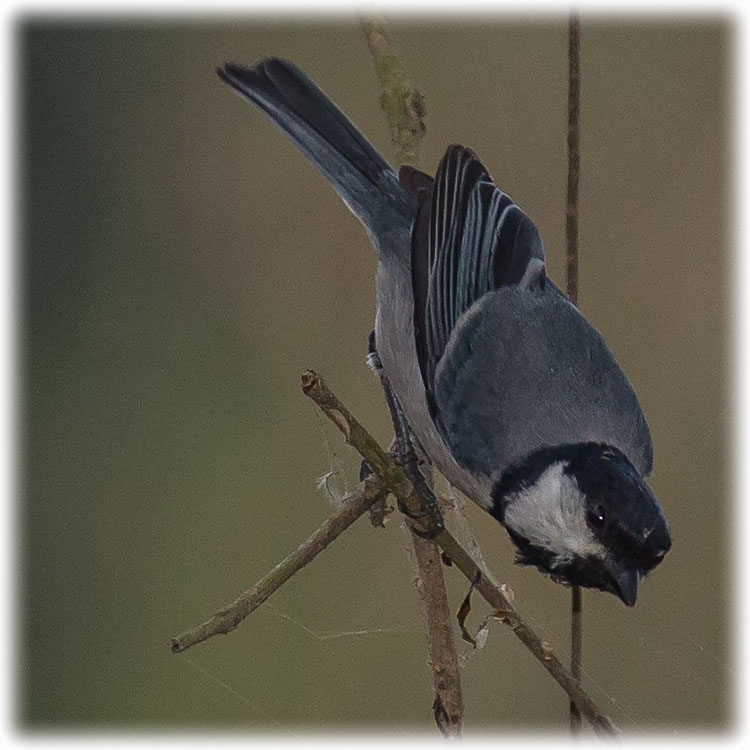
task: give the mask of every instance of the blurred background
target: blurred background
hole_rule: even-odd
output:
[[[384,532],[362,519],[237,630],[175,657],[169,638],[204,620],[297,546],[332,510],[315,481],[330,470],[339,489],[355,485],[358,461],[299,390],[299,373],[313,366],[384,445],[390,438],[389,420],[376,380],[364,363],[373,318],[375,257],[361,228],[329,187],[274,127],[218,80],[213,69],[224,60],[250,64],[267,55],[284,56],[310,74],[386,156],[391,150],[374,71],[356,17],[337,20],[152,21],[21,18],[17,23],[21,326],[21,455],[18,715],[24,728],[237,728],[274,731],[415,729],[433,732],[431,679],[406,535],[395,515]],[[612,596],[585,591],[585,687],[615,722],[630,731],[720,729],[731,725],[735,671],[732,648],[733,551],[727,524],[730,501],[729,305],[732,26],[727,19],[639,21],[582,16],[581,308],[604,335],[638,392],[653,433],[656,463],[651,483],[672,525],[674,547],[630,611]],[[567,20],[564,16],[394,21],[388,26],[404,66],[427,100],[423,168],[432,173],[447,144],[470,145],[539,227],[547,250],[549,275],[564,285],[564,243]],[[460,643],[468,731],[567,728],[567,703],[558,687],[505,627],[495,622],[482,651]],[[519,609],[563,657],[567,655],[570,591],[517,566],[506,534],[488,515],[470,506],[468,516],[492,571],[514,589]],[[468,587],[458,571],[447,569],[451,606],[456,610]],[[488,610],[477,597],[468,623],[475,629]]]

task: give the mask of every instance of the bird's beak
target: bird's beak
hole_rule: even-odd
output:
[[[633,607],[636,603],[640,578],[640,572],[636,569],[630,569],[625,568],[611,570],[611,578],[614,591],[626,606]]]

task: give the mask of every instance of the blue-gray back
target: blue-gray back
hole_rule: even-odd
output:
[[[531,291],[518,285],[507,285],[485,295],[461,318],[455,328],[435,376],[435,396],[440,430],[456,459],[470,469],[488,475],[503,470],[542,447],[584,442],[602,442],[619,448],[644,477],[650,473],[652,462],[652,448],[649,430],[634,391],[598,332],[549,280],[543,288]]]

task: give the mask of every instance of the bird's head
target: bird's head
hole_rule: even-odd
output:
[[[493,487],[493,515],[505,526],[517,548],[517,563],[535,566],[560,583],[594,588],[614,593],[628,606],[635,605],[639,582],[659,564],[671,546],[669,527],[661,508],[645,481],[622,452],[613,447],[597,443],[585,443],[543,449],[505,471]]]

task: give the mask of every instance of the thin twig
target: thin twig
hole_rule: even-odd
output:
[[[476,589],[491,606],[495,608],[495,616],[507,625],[576,704],[583,715],[591,724],[596,732],[603,735],[616,735],[620,732],[612,722],[598,707],[555,655],[549,643],[540,638],[520,615],[514,607],[507,587],[497,586],[483,573],[475,562],[449,532],[443,531],[436,538],[437,543],[454,564],[474,585]]]
[[[297,572],[310,562],[355,521],[375,502],[384,497],[388,492],[379,479],[372,477],[362,482],[307,540],[264,576],[252,587],[244,592],[229,606],[219,611],[207,621],[171,640],[172,652],[179,653],[217,634],[227,634],[236,628],[249,615],[262,604],[282,585]]]
[[[386,115],[391,131],[391,138],[395,161],[398,166],[405,164],[416,166],[419,160],[419,151],[425,130],[424,120],[426,112],[424,99],[421,93],[409,84],[398,56],[394,53],[386,33],[383,23],[379,18],[369,16],[362,19],[362,28],[374,62],[377,77],[382,88],[381,107]]]
[[[580,685],[582,674],[582,648],[583,644],[582,611],[582,590],[580,586],[573,586],[571,596],[571,673],[576,682]],[[570,725],[572,736],[577,736],[580,732],[582,723],[581,715],[574,701],[571,700],[569,706]]]
[[[598,733],[609,735],[618,734],[617,728],[586,693],[554,654],[549,644],[541,639],[517,612],[506,587],[498,587],[481,571],[477,564],[449,532],[443,528],[434,538],[437,544],[496,611],[495,615],[511,629],[576,704],[583,715]],[[371,464],[376,473],[385,472],[380,478],[406,508],[418,507],[419,500],[401,468],[378,445],[374,439],[354,418],[314,371],[308,370],[302,376],[303,391],[318,404],[345,436],[346,441],[356,449],[369,463],[371,459],[377,462],[378,468]],[[423,519],[406,519],[423,534],[429,530],[434,534],[436,530],[430,517]]]
[[[424,609],[430,662],[433,668],[433,684],[435,691],[433,712],[436,723],[441,732],[448,736],[460,736],[463,706],[457,657],[452,631],[450,614],[439,552],[436,543],[423,537],[433,535],[437,531],[436,520],[432,514],[420,516],[420,522],[409,523],[418,569],[419,590]],[[346,441],[356,449],[375,473],[383,479],[409,513],[420,514],[423,510],[422,499],[408,480],[404,472],[368,433],[315,372],[308,370],[301,375],[302,391],[310,397],[342,432]]]
[[[453,618],[449,606],[440,551],[435,541],[419,537],[412,528],[411,535],[419,575],[416,584],[421,596],[424,610],[429,652],[429,661],[433,671],[433,683],[435,691],[433,710],[435,721],[441,732],[447,737],[457,737],[461,734],[463,714],[463,702],[457,656],[452,624]]]
[[[579,141],[580,83],[580,17],[573,12],[570,17],[568,29],[569,33],[568,98],[568,120],[567,143],[568,167],[566,219],[567,254],[567,295],[574,304],[578,303],[578,205],[580,158]]]
[[[355,448],[381,481],[383,486],[393,493],[410,513],[418,514],[421,509],[421,501],[402,470],[356,419],[314,371],[306,370],[301,377],[301,385],[303,392],[315,402],[323,412],[337,427],[343,434],[346,442]],[[425,534],[433,533],[436,529],[430,516],[424,516],[422,529]]]
[[[568,161],[566,222],[567,254],[567,294],[575,305],[578,301],[578,276],[579,262],[578,239],[578,203],[580,160],[579,135],[580,89],[580,18],[576,12],[570,12],[568,28],[568,123],[567,139]],[[573,586],[571,596],[571,672],[576,681],[580,683],[582,672],[582,592],[579,586]],[[572,699],[569,706],[570,726],[573,736],[579,735],[581,728],[581,715],[575,703]]]

